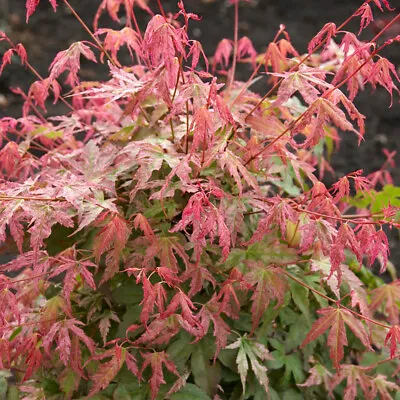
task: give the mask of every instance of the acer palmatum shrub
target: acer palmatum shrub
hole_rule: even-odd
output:
[[[398,188],[391,185],[390,170],[394,154],[389,152],[383,169],[365,178],[359,170],[342,177],[330,188],[321,181],[326,173],[332,173],[328,158],[339,141],[338,130],[364,138],[364,117],[352,102],[360,89],[382,86],[392,95],[399,77],[393,64],[379,54],[383,48],[398,43],[399,37],[378,41],[400,18],[398,13],[369,43],[344,30],[351,19],[361,19],[360,32],[374,19],[372,13],[393,10],[386,0],[367,1],[343,24],[327,23],[311,41],[306,54],[297,53],[283,25],[264,53],[257,53],[248,37],[238,37],[239,2],[230,0],[235,10],[234,40],[221,40],[210,65],[199,42],[188,38],[188,24],[199,17],[186,11],[182,2],[178,2],[176,15],[166,15],[159,0],[159,15],[153,14],[146,1],[102,0],[92,31],[82,22],[92,41],[81,41],[58,53],[49,69],[49,77],[40,77],[32,66],[22,44],[15,44],[3,33],[0,39],[10,47],[3,55],[1,70],[17,56],[36,77],[27,94],[16,88],[24,98],[23,117],[1,119],[0,241],[15,242],[19,255],[0,269],[0,393],[10,399],[246,399],[393,398],[399,389],[399,318],[400,282],[391,266],[392,282],[386,283],[368,267],[378,264],[381,273],[387,269],[389,248],[383,226],[397,229]],[[102,63],[111,73],[106,82],[82,82],[79,78],[80,58]],[[119,30],[98,27],[100,15],[106,10],[115,21],[125,9],[126,26]],[[138,29],[134,5],[152,14],[145,33]],[[65,103],[65,115],[46,117],[49,98]],[[255,79],[268,79],[272,87],[263,97],[250,90]],[[246,83],[234,79],[238,63],[247,63],[253,72]],[[118,57],[121,47],[127,48],[132,60],[125,66]],[[38,0],[26,0],[27,18],[35,11]],[[55,10],[59,2],[78,16],[67,0],[49,0]]]

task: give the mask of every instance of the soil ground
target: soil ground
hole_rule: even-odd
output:
[[[250,4],[244,3],[240,8],[240,36],[247,35],[258,50],[263,50],[274,37],[281,23],[285,25],[294,45],[300,53],[305,51],[308,42],[326,22],[332,21],[339,25],[361,4],[362,0],[253,0]],[[66,48],[74,41],[89,39],[86,33],[60,0],[57,13],[53,13],[49,1],[43,0],[27,26],[25,22],[25,0],[0,0],[0,8],[3,4],[3,17],[0,28],[6,31],[15,42],[22,42],[27,48],[30,61],[43,76],[47,76],[47,69],[57,52]],[[382,149],[398,150],[400,146],[400,104],[397,94],[390,109],[390,97],[386,91],[378,89],[372,94],[368,87],[356,100],[356,105],[366,117],[366,139],[358,148],[356,136],[350,134],[342,135],[340,150],[333,158],[333,165],[338,176],[360,169],[368,173],[380,168],[385,160]],[[233,8],[228,5],[228,0],[185,0],[186,10],[202,15],[202,21],[192,23],[189,35],[193,38],[201,41],[207,55],[212,55],[219,40],[225,37],[233,38]],[[10,92],[10,87],[20,86],[26,90],[34,79],[30,73],[17,65],[8,66],[0,80],[0,93],[4,95],[6,100],[0,107],[0,116],[20,116],[21,100]],[[100,0],[69,0],[79,14],[90,26]],[[83,64],[81,76],[86,80],[106,78],[106,69],[103,65]],[[397,232],[392,232],[390,239],[392,251],[392,259],[400,268],[400,247]],[[400,63],[400,42],[391,46],[386,55],[397,67]],[[176,1],[161,0],[166,12],[176,12]],[[149,18],[146,14],[138,12],[139,23],[144,27]],[[392,173],[396,184],[400,186],[400,169],[396,168]],[[365,29],[362,39],[367,40],[375,35],[371,29]],[[358,22],[354,21],[348,26],[348,30],[358,31]],[[106,17],[102,17],[100,25],[109,27],[109,22]],[[157,10],[157,1],[150,0],[149,4],[153,10]],[[380,18],[384,15],[375,8],[375,18]],[[400,156],[396,155],[397,164],[400,164]],[[257,90],[266,90],[262,85]],[[391,13],[384,13],[385,18]]]

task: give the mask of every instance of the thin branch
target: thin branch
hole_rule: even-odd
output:
[[[89,35],[99,48],[104,54],[113,66],[117,66],[116,64],[110,55],[99,40],[96,37],[85,23],[77,13],[73,7],[69,4],[68,0],[63,0],[65,4],[84,29],[86,30]]]
[[[354,315],[364,320],[386,329],[391,329],[391,326],[385,324],[365,316],[343,305],[338,301],[326,295],[295,277],[284,269],[280,269],[282,273],[292,280],[316,294],[332,303],[338,304],[338,307],[348,311]]]

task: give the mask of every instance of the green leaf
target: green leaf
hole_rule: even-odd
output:
[[[60,386],[61,391],[67,395],[69,399],[70,398],[69,396],[74,392],[76,385],[76,380],[80,378],[71,370],[69,370],[61,376],[59,384]]]
[[[235,342],[226,347],[228,349],[238,349],[236,361],[243,389],[243,396],[245,393],[245,389],[247,376],[249,365],[247,358],[249,359],[252,370],[258,381],[264,388],[267,394],[269,387],[267,373],[266,375],[267,369],[259,360],[263,361],[272,359],[266,347],[262,344],[249,339],[245,336],[241,337]]]
[[[42,378],[42,383],[45,395],[50,397],[51,395],[55,395],[60,393],[60,388],[58,382],[53,379],[46,378]]]
[[[12,377],[12,375],[11,371],[7,370],[0,370],[0,395],[4,395],[7,394],[8,386],[8,378]]]
[[[170,397],[171,400],[211,400],[211,398],[198,387],[196,385],[188,383],[181,389]]]
[[[20,392],[18,386],[14,385],[10,385],[8,389],[7,396],[7,400],[20,400],[21,398]]]
[[[184,331],[179,334],[178,340],[176,340],[168,347],[167,352],[170,356],[179,371],[182,372],[186,369],[186,365],[191,355],[193,350],[193,346],[189,344],[193,341],[193,338]]]
[[[191,358],[191,367],[195,383],[206,393],[210,396],[216,395],[217,387],[221,378],[221,367],[218,361],[213,362],[214,348],[212,341],[206,340],[202,340],[195,345]]]
[[[283,400],[304,400],[304,398],[302,394],[292,389],[290,389],[286,391],[282,393],[281,392],[280,398]]]
[[[143,299],[143,291],[142,286],[137,284],[135,279],[131,278],[128,278],[112,292],[112,299],[118,304],[127,305],[140,303]]]
[[[300,310],[305,317],[308,324],[311,325],[311,316],[309,311],[310,307],[309,300],[309,289],[308,289],[294,281],[290,280],[289,284],[290,284],[291,293],[293,301]]]
[[[125,337],[126,333],[126,329],[131,325],[138,322],[140,317],[141,307],[140,305],[130,305],[123,316],[121,322],[118,327],[118,331],[117,332],[116,337]]]
[[[11,342],[13,339],[17,337],[22,330],[22,327],[21,326],[14,329],[14,330],[10,336],[8,340]]]

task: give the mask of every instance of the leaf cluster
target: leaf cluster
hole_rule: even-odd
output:
[[[353,399],[389,399],[399,390],[400,282],[390,261],[385,227],[398,229],[399,188],[393,186],[389,169],[394,166],[391,152],[381,170],[364,178],[361,170],[345,175],[329,188],[323,182],[324,174],[333,172],[328,159],[344,130],[363,138],[365,118],[352,102],[364,85],[381,86],[392,96],[399,78],[394,65],[379,52],[399,39],[393,37],[378,47],[379,34],[367,43],[333,23],[326,24],[310,42],[306,55],[295,50],[283,25],[264,53],[257,53],[248,37],[221,41],[210,64],[199,42],[188,37],[189,21],[200,19],[179,1],[176,15],[166,15],[159,1],[160,14],[154,14],[145,0],[102,0],[96,15],[90,42],[78,42],[57,54],[45,79],[36,73],[22,44],[15,45],[4,33],[0,37],[11,49],[4,55],[0,71],[16,56],[38,77],[27,93],[17,90],[25,98],[21,118],[0,119],[0,240],[5,248],[15,248],[16,258],[0,266],[0,394],[23,399],[266,399],[338,398]],[[110,73],[107,81],[80,81],[80,59],[103,63]],[[361,18],[360,33],[373,19],[372,11],[392,10],[387,0],[366,1],[349,19]],[[116,21],[124,9],[126,25],[121,29],[98,28],[103,11]],[[267,75],[272,87],[264,96],[251,91],[252,82]],[[134,5],[152,14],[144,33],[137,27]],[[235,68],[238,62],[248,64],[251,77],[245,82],[235,80]],[[66,106],[64,115],[47,117],[50,97]],[[388,267],[393,281],[385,282],[374,273],[377,264],[382,274]],[[27,19],[34,13],[39,1],[27,0]],[[61,2],[80,18],[67,0],[50,0],[53,10]],[[230,1],[238,17],[239,1]],[[123,46],[130,58],[121,57]],[[398,14],[386,29],[399,20]]]

